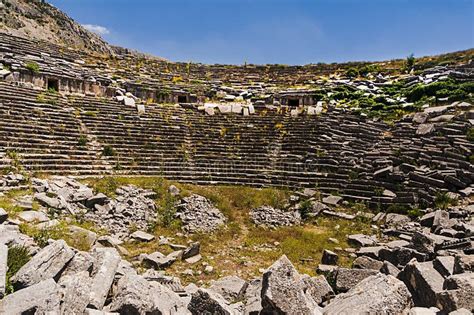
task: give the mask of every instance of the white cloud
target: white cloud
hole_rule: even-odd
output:
[[[110,33],[110,31],[105,27],[97,25],[87,24],[83,24],[82,26],[86,29],[94,33],[101,35],[105,35]]]

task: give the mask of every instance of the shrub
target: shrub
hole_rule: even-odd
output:
[[[83,135],[82,134],[79,138],[78,143],[79,146],[86,146],[87,142],[87,137]]]
[[[107,146],[104,146],[102,153],[103,156],[115,156],[115,150],[109,145],[105,145]]]
[[[8,268],[6,276],[6,294],[13,293],[14,289],[9,279],[18,272],[31,258],[28,249],[24,246],[16,245],[9,248],[8,251],[7,266]]]
[[[451,198],[449,194],[446,192],[438,192],[436,195],[435,200],[434,202],[436,207],[442,209],[446,209],[450,206],[453,206],[457,204],[457,199]]]
[[[405,68],[407,71],[411,71],[414,67],[415,65],[415,61],[416,61],[413,53],[408,56],[407,56],[405,64]]]
[[[312,209],[312,205],[310,200],[304,200],[300,205],[299,211],[303,220],[304,220],[308,219]]]
[[[346,72],[346,76],[350,78],[353,78],[358,76],[359,74],[358,70],[354,68],[349,68]]]
[[[25,66],[26,68],[27,69],[33,73],[39,73],[40,69],[39,65],[35,62],[27,62]]]

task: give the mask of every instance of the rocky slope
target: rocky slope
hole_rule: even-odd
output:
[[[90,52],[105,54],[112,54],[114,51],[112,47],[98,36],[87,30],[64,13],[53,6],[43,1],[35,0],[30,1],[22,0],[2,0],[0,3],[0,9],[3,13],[0,22],[0,32],[11,34],[17,36],[33,39],[42,40],[67,47],[78,49],[83,49]]]

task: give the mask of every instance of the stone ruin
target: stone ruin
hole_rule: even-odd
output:
[[[112,61],[53,45],[23,39],[1,33],[0,43],[0,170],[40,174],[85,176],[130,175],[157,175],[182,182],[203,185],[244,185],[258,187],[284,187],[304,191],[300,197],[310,203],[310,216],[330,216],[353,221],[364,215],[339,212],[337,206],[350,202],[361,203],[382,212],[366,218],[381,226],[381,235],[348,235],[347,243],[352,244],[353,268],[338,267],[338,254],[326,249],[315,277],[298,273],[286,256],[282,256],[258,278],[249,281],[235,277],[221,278],[205,288],[193,284],[183,287],[178,279],[160,273],[180,259],[193,264],[201,259],[199,243],[178,245],[163,237],[159,244],[169,244],[173,251],[166,255],[160,252],[140,255],[139,262],[148,268],[142,275],[122,257],[127,251],[122,245],[124,240],[152,241],[155,237],[143,231],[157,219],[153,192],[132,186],[120,187],[113,198],[96,192],[72,178],[59,177],[43,180],[13,173],[0,178],[0,192],[31,187],[36,193],[17,202],[24,209],[18,221],[9,219],[7,211],[0,210],[0,313],[11,314],[155,314],[342,314],[347,313],[428,314],[470,314],[474,308],[473,252],[472,193],[474,177],[471,131],[474,115],[471,103],[440,100],[438,106],[424,106],[422,111],[389,124],[332,102],[319,102],[316,90],[308,89],[290,90],[282,86],[311,83],[329,87],[342,86],[369,94],[380,94],[380,87],[394,78],[379,76],[368,81],[332,78],[327,82],[313,82],[318,67],[277,67],[253,66],[237,67],[190,65],[157,61],[142,66],[140,80],[126,66],[135,62],[130,54],[119,55]],[[50,240],[43,249],[19,229],[20,222],[35,222],[42,228],[55,227],[60,217],[82,216],[110,232],[104,236],[76,227],[71,231],[85,235],[92,248],[89,252],[78,251],[61,240]],[[211,232],[226,224],[226,217],[205,197],[194,195],[181,199],[176,217],[182,221],[184,233]],[[284,210],[265,206],[250,211],[255,225],[274,228],[302,223],[300,203]],[[465,82],[473,81],[469,67],[443,67],[429,69],[416,76],[403,77],[404,86],[437,82],[450,78]],[[20,244],[26,246],[34,257],[10,279],[16,291],[4,297],[8,248]],[[422,208],[422,216],[418,219],[387,211],[399,208]],[[441,195],[458,200],[458,205],[439,210],[435,202]],[[412,106],[406,99],[392,100],[398,106]],[[321,193],[320,199],[304,193],[315,189]],[[30,209],[33,201],[41,203],[38,211]],[[180,84],[181,80],[188,82],[199,80],[202,84]],[[27,66],[31,61],[38,65],[39,71]],[[53,209],[55,218],[47,217]],[[132,233],[132,223],[138,230]]]

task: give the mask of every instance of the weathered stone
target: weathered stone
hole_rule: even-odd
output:
[[[60,299],[59,288],[53,279],[47,279],[31,286],[8,295],[0,301],[0,314],[29,314],[33,309],[36,314],[60,314]]]
[[[433,261],[433,267],[444,277],[448,277],[454,274],[454,264],[455,258],[451,256],[439,256],[434,260]]]
[[[90,284],[91,280],[87,271],[82,271],[78,273],[62,276],[58,283],[62,298],[61,307],[61,314],[82,314],[85,310],[89,302],[89,296]]]
[[[187,314],[185,303],[173,292],[155,281],[148,282],[142,276],[136,275],[127,275],[118,280],[117,287],[114,291],[113,301],[109,308],[111,311],[123,314]]]
[[[349,235],[348,238],[348,243],[356,246],[360,246],[362,247],[367,246],[371,246],[375,244],[377,240],[375,236],[370,236],[362,234],[356,234],[352,235]]]
[[[64,270],[61,275],[61,278],[67,275],[72,275],[85,271],[87,271],[89,275],[92,271],[93,265],[95,261],[95,259],[89,253],[85,252],[79,251],[74,256],[70,262],[69,262]]]
[[[407,264],[403,270],[399,274],[398,278],[404,282],[412,294],[415,305],[427,307],[436,306],[437,298],[435,296],[443,290],[443,285],[444,279],[433,267],[432,262],[418,262],[413,260]]]
[[[58,209],[62,208],[61,207],[61,203],[59,199],[55,198],[48,197],[46,193],[38,193],[34,195],[34,198],[41,204],[47,207]]]
[[[18,217],[22,220],[29,223],[34,222],[44,222],[49,221],[49,219],[47,215],[45,213],[37,211],[23,211],[19,213],[18,212]]]
[[[192,295],[191,300],[188,306],[188,310],[194,315],[209,314],[230,315],[235,314],[234,310],[230,306],[228,302],[224,298],[218,294],[208,290],[203,289],[199,289],[194,293]]]
[[[94,245],[98,238],[96,233],[94,232],[78,226],[77,226],[72,225],[68,227],[70,234],[71,237],[77,240],[80,240],[82,244],[83,244],[87,247],[91,248]]]
[[[212,281],[209,290],[213,291],[219,294],[223,297],[228,301],[232,302],[238,300],[242,298],[248,285],[246,281],[236,276],[227,276],[216,281]]]
[[[400,269],[399,269],[394,265],[388,261],[384,261],[382,267],[380,268],[380,272],[384,274],[389,275],[396,277],[398,277],[399,272],[400,274]]]
[[[384,275],[378,274],[366,278],[346,293],[340,294],[335,297],[324,310],[324,315],[341,314],[374,314],[378,313],[385,314],[403,314],[408,312],[412,305],[411,295],[404,283],[391,276]]]
[[[338,196],[330,195],[328,196],[323,198],[322,201],[324,203],[328,205],[336,206],[342,199],[342,197]]]
[[[320,275],[315,277],[311,277],[307,275],[302,275],[302,280],[305,285],[305,292],[310,295],[317,304],[320,304],[328,300],[334,296],[334,292],[332,288],[329,284],[324,275]]]
[[[155,236],[145,232],[141,231],[135,231],[129,236],[135,240],[145,242],[149,242],[155,239]]]
[[[454,269],[454,274],[462,273],[467,272],[474,272],[474,255],[470,255],[458,254],[455,256]]]
[[[94,207],[96,204],[103,205],[108,198],[107,196],[102,193],[99,193],[87,199],[85,203],[86,207],[90,208],[94,208]]]
[[[337,265],[338,259],[338,255],[335,253],[331,251],[325,249],[323,252],[321,260],[321,263],[327,265]]]
[[[90,297],[89,306],[98,309],[102,309],[105,303],[107,296],[114,279],[115,274],[121,259],[116,249],[112,248],[96,248],[92,251],[92,255],[95,260],[91,277]]]
[[[374,259],[367,256],[359,256],[353,261],[352,266],[353,268],[360,269],[368,269],[377,270],[377,271],[381,269],[383,265],[383,262]]]
[[[256,225],[263,226],[271,227],[288,226],[296,225],[301,223],[301,214],[297,211],[286,211],[267,206],[261,206],[250,211],[250,215],[252,220]]]
[[[6,221],[8,217],[8,213],[2,208],[0,208],[0,224],[1,224]]]
[[[278,314],[319,314],[320,312],[316,303],[308,293],[305,293],[305,285],[301,277],[287,257],[284,255],[278,260],[264,273],[262,283],[262,293],[261,291],[263,313]]]
[[[248,286],[245,291],[244,304],[244,315],[259,315],[262,309],[261,298],[261,293],[262,283],[261,279],[256,279],[251,281],[250,281]]]
[[[439,311],[439,309],[435,307],[426,308],[424,307],[413,307],[415,308],[411,308],[408,314],[409,315],[437,315]]]
[[[385,221],[386,225],[391,226],[395,226],[395,227],[403,225],[411,221],[409,217],[405,215],[402,215],[394,213],[388,213],[385,218]]]
[[[338,268],[336,275],[336,288],[338,292],[345,292],[349,290],[360,282],[364,279],[368,277],[376,274],[380,271],[376,270],[366,269],[358,269]]]
[[[183,250],[182,257],[183,261],[184,260],[191,258],[191,257],[199,255],[200,251],[200,243],[198,242],[193,242],[195,243],[190,244],[187,248]]]
[[[8,267],[7,264],[8,252],[8,248],[6,245],[0,244],[0,300],[5,295],[6,285],[6,275]]]
[[[225,223],[226,219],[222,213],[216,208],[212,204],[209,200],[204,197],[197,195],[191,195],[191,196],[183,198],[180,205],[178,205],[176,215],[183,223],[183,229],[187,232],[209,232],[215,230]]]
[[[12,284],[17,288],[24,288],[38,283],[44,280],[56,277],[63,269],[68,262],[73,258],[74,253],[70,247],[62,240],[58,240],[45,247],[23,266],[11,279]]]
[[[161,253],[157,251],[151,254],[149,254],[144,257],[143,262],[146,266],[156,269],[162,269],[166,268],[170,266],[177,260],[181,258],[182,252],[183,251],[177,251],[173,252],[166,256]]]
[[[438,302],[437,306],[442,310],[446,312],[450,312],[460,308],[474,309],[474,273],[469,272],[469,273],[458,274],[449,277],[445,279],[443,286],[446,291],[438,293],[437,298]]]

